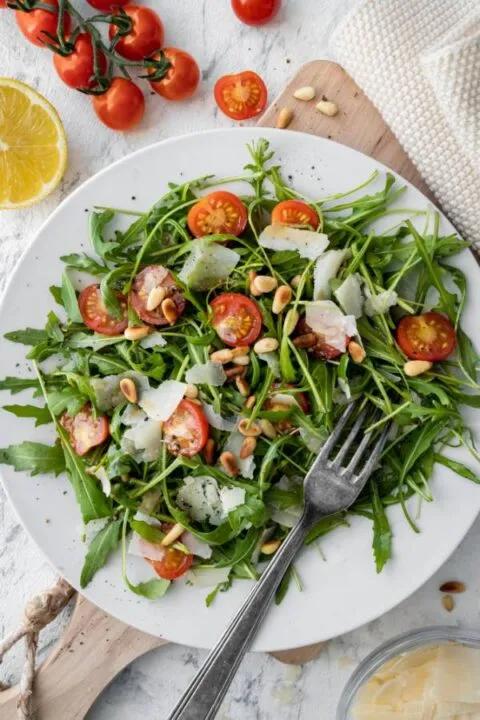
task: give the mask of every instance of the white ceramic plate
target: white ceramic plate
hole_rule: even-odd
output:
[[[144,149],[107,168],[76,190],[49,218],[22,259],[10,283],[0,311],[1,333],[27,326],[42,327],[48,310],[54,308],[48,287],[59,282],[62,266],[59,255],[88,249],[86,208],[101,205],[145,210],[167,189],[167,183],[212,173],[220,177],[238,174],[247,161],[246,142],[267,136],[286,175],[291,175],[296,187],[313,197],[346,190],[366,179],[376,167],[382,175],[375,187],[379,189],[386,168],[369,158],[333,142],[300,133],[250,128],[214,131],[173,139]],[[394,534],[394,559],[379,576],[375,572],[371,547],[371,523],[362,518],[352,518],[350,527],[337,530],[321,542],[322,556],[315,547],[305,550],[295,565],[304,585],[302,593],[292,586],[282,604],[272,609],[253,647],[257,650],[275,650],[296,647],[337,636],[379,616],[411,594],[435,572],[463,538],[480,509],[480,488],[439,467],[431,484],[436,502],[423,506],[419,523],[423,533],[416,535],[409,529],[398,507],[390,511]],[[93,602],[116,617],[144,631],[183,644],[208,648],[214,643],[249,591],[250,582],[237,581],[229,592],[220,594],[209,610],[203,601],[208,591],[178,585],[156,604],[135,596],[122,586],[118,556],[105,567],[83,593]],[[58,571],[77,587],[86,546],[80,541],[81,521],[67,478],[34,477],[0,466],[7,492],[24,526]],[[34,429],[31,422],[0,411],[0,434],[2,447],[28,439],[51,441],[53,432],[47,428]],[[0,358],[0,376],[28,374],[23,347],[3,340]],[[480,287],[480,270],[469,253],[465,253],[456,261],[468,276],[471,289]],[[478,333],[478,316],[471,295],[464,314],[464,327],[473,337]],[[411,186],[402,197],[401,207],[424,208],[429,202]],[[16,396],[14,402],[28,401],[28,393]],[[1,405],[11,401],[6,393],[1,393]],[[443,230],[453,230],[444,219]]]

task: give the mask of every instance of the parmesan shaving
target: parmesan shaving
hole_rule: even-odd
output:
[[[186,384],[175,380],[165,380],[155,389],[151,388],[141,393],[139,405],[150,419],[157,421],[164,421],[168,419],[176,409],[183,397],[187,386]]]
[[[186,372],[185,378],[187,383],[196,384],[205,384],[216,387],[222,386],[226,382],[227,377],[222,364],[208,361],[206,364],[196,364]]]
[[[259,237],[259,243],[262,247],[276,251],[297,251],[301,257],[314,260],[320,256],[330,244],[327,235],[309,230],[301,229],[285,225],[268,225],[262,232]]]

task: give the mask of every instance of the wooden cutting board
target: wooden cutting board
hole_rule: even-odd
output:
[[[36,682],[34,703],[38,720],[82,720],[98,696],[120,671],[138,657],[165,644],[164,640],[140,632],[111,617],[85,599],[79,596],[69,625],[50,656],[39,669]],[[297,130],[329,138],[358,150],[386,164],[415,185],[428,196],[432,196],[419,174],[373,105],[340,66],[327,61],[314,61],[302,67],[262,117],[258,124],[265,127],[275,127],[279,110],[285,107],[291,109],[295,115],[287,131]],[[327,117],[315,110],[315,101],[307,103],[293,99],[293,92],[301,86],[313,86],[317,92],[317,101],[323,96],[337,103],[340,112],[334,117]],[[324,643],[271,654],[284,663],[302,664],[318,656]],[[17,687],[0,693],[0,717],[4,720],[16,720]]]

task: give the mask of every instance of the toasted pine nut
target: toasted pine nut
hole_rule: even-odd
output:
[[[228,379],[237,378],[237,376],[243,376],[245,373],[245,366],[236,365],[227,369],[226,368],[225,373]]]
[[[277,551],[281,544],[281,539],[271,540],[266,542],[262,544],[261,549],[262,554],[267,555],[272,555]]]
[[[170,325],[174,324],[178,318],[178,314],[176,305],[172,298],[165,298],[161,303],[161,309],[163,314]]]
[[[442,596],[442,604],[444,608],[447,612],[452,612],[454,608],[455,605],[454,598],[449,594]]]
[[[257,275],[252,284],[254,288],[258,294],[268,293],[276,289],[278,285],[278,281],[273,276],[263,275]]]
[[[239,471],[238,464],[236,459],[233,453],[229,451],[226,451],[220,454],[219,460],[221,464],[224,469],[230,476],[234,476],[238,475]]]
[[[153,288],[149,293],[146,303],[146,307],[147,311],[152,311],[156,309],[160,305],[167,295],[167,291],[165,287],[159,286]]]
[[[244,377],[238,376],[235,378],[235,382],[238,390],[243,397],[247,397],[250,391],[250,387],[248,383]]]
[[[307,349],[314,347],[317,343],[318,339],[316,334],[312,332],[306,333],[295,338],[294,337],[293,344],[297,347]]]
[[[308,101],[312,100],[315,96],[315,89],[310,86],[306,86],[298,88],[293,95],[296,99],[304,101]]]
[[[232,357],[235,357],[243,355],[248,355],[250,348],[249,346],[238,346],[234,348],[231,348]]]
[[[274,439],[277,435],[277,432],[272,422],[267,419],[263,418],[259,420],[260,428],[263,435],[264,435],[270,439]]]
[[[256,396],[254,395],[250,395],[249,397],[248,395],[246,402],[245,401],[245,406],[247,409],[251,409],[255,404],[256,400]]]
[[[209,438],[206,443],[203,450],[203,455],[206,465],[212,465],[214,460],[215,444],[214,440],[211,438]]]
[[[255,343],[254,348],[254,352],[257,354],[261,354],[265,353],[272,352],[278,349],[279,343],[276,338],[262,338]]]
[[[429,361],[419,360],[409,360],[404,365],[404,370],[405,374],[409,377],[415,377],[424,373],[431,369],[433,364]]]
[[[137,341],[142,339],[146,337],[150,332],[150,327],[145,325],[140,326],[132,327],[127,327],[124,332],[124,337],[128,340],[133,341]]]
[[[137,388],[134,381],[130,378],[121,378],[119,385],[120,389],[125,398],[131,403],[137,403],[138,399],[138,395]]]
[[[284,324],[284,332],[289,336],[295,329],[299,320],[299,314],[295,308],[290,308],[286,314]]]
[[[199,392],[197,387],[194,384],[188,383],[184,393],[185,398],[194,399],[198,398]]]
[[[240,449],[239,456],[242,459],[246,459],[252,455],[256,447],[257,441],[256,437],[249,436],[245,438]]]
[[[316,104],[316,109],[323,114],[331,117],[335,116],[338,112],[338,106],[334,102],[322,100]]]
[[[290,282],[291,287],[295,289],[298,288],[299,285],[301,281],[302,277],[301,275],[295,275]]]
[[[250,361],[250,357],[247,355],[240,355],[238,356],[233,358],[233,364],[240,366],[245,366],[249,365]]]
[[[451,580],[453,581],[448,581],[442,584],[439,589],[441,592],[450,593],[462,593],[466,591],[466,585],[461,581],[455,580]]]
[[[261,429],[260,424],[255,421],[250,422],[248,418],[242,418],[238,424],[238,429],[240,433],[246,437],[258,437],[261,433]]]
[[[366,357],[366,353],[363,347],[358,343],[354,341],[350,341],[348,344],[348,351],[354,363],[361,364]]]
[[[231,362],[233,358],[233,351],[227,348],[225,348],[214,352],[210,356],[210,360],[213,362],[224,364]]]
[[[284,107],[286,108],[282,108],[278,114],[276,122],[276,127],[280,129],[284,129],[289,126],[293,118],[293,112],[291,109]]]
[[[176,541],[184,532],[184,527],[180,523],[176,523],[167,533],[162,540],[160,544],[165,547],[170,545]]]
[[[272,311],[274,314],[278,314],[284,310],[284,309],[292,299],[292,288],[288,285],[282,285],[277,288],[274,298],[272,306]]]

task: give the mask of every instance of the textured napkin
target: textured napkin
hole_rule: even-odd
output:
[[[480,0],[364,0],[337,26],[331,41],[333,53],[377,107],[457,228],[468,239],[480,244]]]

